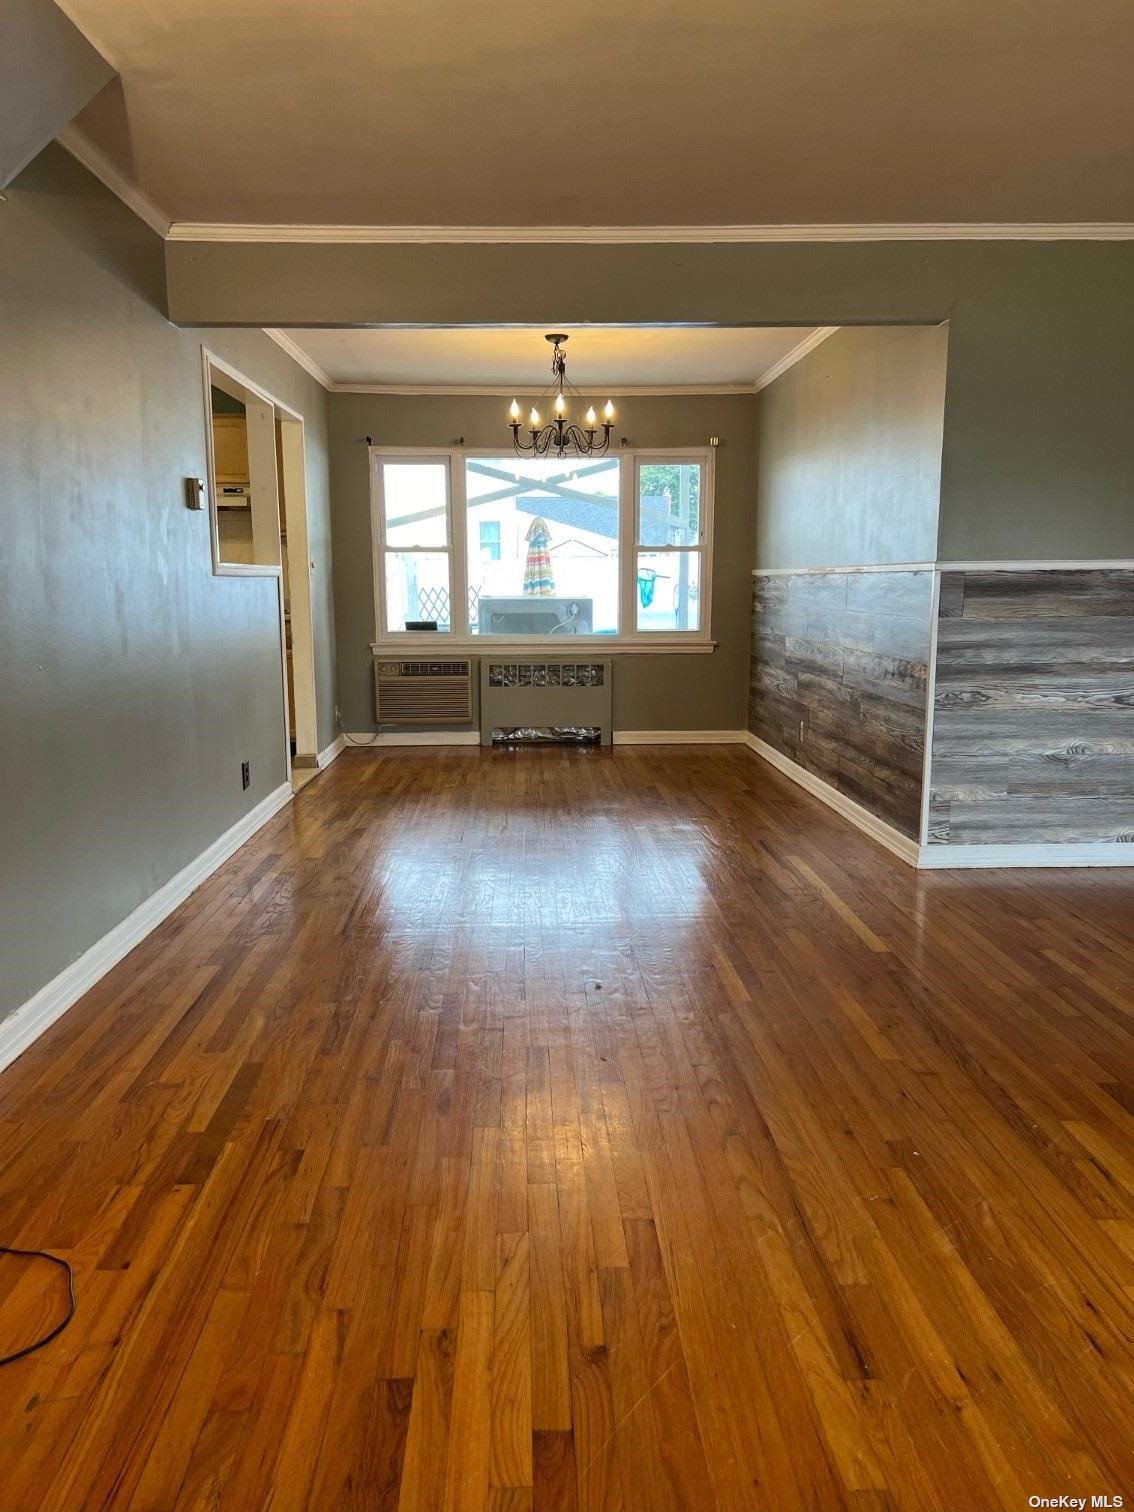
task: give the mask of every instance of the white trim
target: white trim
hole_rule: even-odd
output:
[[[1065,240],[1122,241],[1134,239],[1134,223],[1117,222],[1001,223],[869,223],[731,225],[549,226],[373,225],[214,223],[175,221],[169,228],[168,239],[175,242],[349,244],[660,244],[936,241],[1061,241]]]
[[[318,363],[283,330],[276,328],[262,328],[264,334],[274,342],[328,391],[343,390]]]
[[[745,742],[755,754],[831,808],[909,865],[917,867],[920,847],[917,842],[903,835],[879,818],[751,733],[745,731]]]
[[[345,748],[347,743],[345,735],[340,733],[331,744],[317,754],[317,766],[319,770],[325,770]]]
[[[76,126],[68,125],[59,132],[56,139],[61,146],[90,172],[156,234],[164,240],[168,238],[172,228],[171,219],[139,188]]]
[[[534,636],[516,639],[495,635],[461,637],[440,633],[412,637],[406,633],[397,633],[370,645],[374,657],[444,660],[453,656],[492,655],[498,657],[542,656],[549,652],[558,653],[561,659],[585,659],[605,653],[618,656],[630,654],[712,654],[717,648],[716,640],[692,639],[699,632],[672,632],[687,635],[691,639],[667,640],[661,633],[641,632],[639,639],[626,639],[616,636]]]
[[[1134,844],[1123,842],[1098,842],[1092,843],[960,844],[953,845],[940,843],[920,846],[918,864],[920,869],[1054,868],[1112,867],[1134,867]]]
[[[1000,844],[978,845],[919,844],[906,837],[831,786],[749,732],[744,732],[745,742],[754,753],[916,869],[988,869],[1118,867],[1134,867],[1134,844],[1124,842],[1048,844]]]
[[[933,571],[940,572],[970,572],[1134,570],[1134,559],[1112,559],[1012,560],[964,561],[930,561],[861,565],[779,567],[757,567],[752,570],[753,577],[893,572]]]
[[[346,736],[347,743],[361,748],[372,747],[477,746],[480,742],[479,730],[428,731],[364,732],[353,732]]]
[[[708,730],[704,729],[656,730],[617,730],[613,730],[613,745],[695,745],[718,744],[746,744],[748,733],[744,730]]]
[[[338,393],[427,397],[470,396],[516,397],[517,393],[533,387],[532,379],[523,378],[508,386],[489,384],[455,384],[361,383],[329,381],[330,391]],[[607,384],[603,391],[613,399],[628,397],[689,396],[748,396],[758,391],[762,380],[713,384],[659,384],[655,385]]]
[[[285,783],[268,795],[193,860],[0,1024],[0,1072],[13,1061],[217,870],[229,858],[292,799],[290,784]]]
[[[753,385],[753,392],[760,392],[831,336],[840,328],[836,326],[825,326],[817,328],[767,370]]]
[[[805,575],[827,575],[860,574],[879,572],[893,572],[935,571],[936,564],[932,561],[866,565],[813,566],[795,567],[758,567],[753,569],[752,576],[759,577]]]

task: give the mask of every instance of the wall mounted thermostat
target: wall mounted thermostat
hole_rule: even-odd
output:
[[[186,507],[191,510],[203,510],[205,502],[205,486],[203,478],[187,477],[184,480]]]

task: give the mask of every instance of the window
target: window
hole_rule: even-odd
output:
[[[448,457],[383,458],[378,465],[378,532],[382,597],[385,608],[384,630],[388,633],[411,631],[448,633],[452,630],[450,464]]]
[[[619,562],[620,459],[564,460],[471,456],[464,459],[468,541],[479,540],[482,549],[469,552],[470,633],[481,635],[613,635],[619,624]],[[487,532],[497,545],[492,556],[483,550]]]
[[[713,479],[711,452],[649,452],[622,447],[615,456],[558,460],[467,449],[372,448],[377,645],[447,634],[470,649],[482,636],[522,644],[580,638],[629,650],[709,643],[708,601]]]
[[[501,527],[499,521],[481,520],[479,524],[479,538],[482,561],[501,561]]]
[[[638,461],[636,494],[637,590],[636,624],[639,632],[693,632],[701,630],[702,559],[704,547],[702,504],[703,465],[698,461]]]

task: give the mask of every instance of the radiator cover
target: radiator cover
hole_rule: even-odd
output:
[[[493,744],[493,730],[594,727],[599,730],[602,745],[612,744],[612,660],[594,657],[546,657],[482,656],[480,666],[480,731],[482,747]]]

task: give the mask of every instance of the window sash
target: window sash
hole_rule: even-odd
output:
[[[470,578],[465,459],[471,456],[499,458],[508,455],[504,447],[415,448],[371,446],[372,531],[374,555],[375,645],[423,648],[440,640],[461,642],[471,651],[498,643],[534,648],[551,645],[562,651],[566,645],[563,636],[533,635],[474,636],[469,633],[468,586]],[[712,526],[715,501],[715,454],[711,448],[622,448],[619,452],[619,627],[617,633],[571,636],[572,646],[614,651],[632,644],[663,652],[668,646],[711,647]],[[448,545],[427,547],[389,546],[385,539],[385,508],[382,490],[384,462],[442,463],[446,467]],[[385,558],[388,551],[446,554],[449,558],[450,628],[447,632],[390,631],[386,629]],[[653,464],[695,465],[701,467],[699,539],[694,545],[644,546],[639,539],[641,468]],[[637,557],[641,553],[679,553],[683,551],[700,554],[700,626],[695,630],[656,630],[638,627]]]
[[[633,624],[635,636],[646,639],[668,637],[680,640],[702,639],[708,637],[708,575],[711,570],[711,556],[707,549],[708,533],[713,503],[710,458],[696,453],[652,452],[641,450],[634,457],[634,569]],[[700,473],[697,540],[686,544],[651,545],[642,541],[642,476],[645,468],[659,465],[697,467]],[[696,628],[683,630],[651,626],[642,622],[645,612],[638,589],[638,558],[643,555],[679,557],[684,554],[698,556],[698,624]]]
[[[374,458],[372,478],[376,501],[375,584],[377,639],[400,639],[428,634],[431,640],[443,637],[450,640],[457,632],[460,609],[454,547],[453,457],[450,451],[419,451],[415,449],[392,448],[372,451]],[[389,629],[386,599],[387,561],[390,555],[444,555],[448,559],[449,629],[429,632]],[[385,477],[387,465],[402,466],[440,466],[443,470],[445,489],[445,526],[446,544],[440,545],[392,544],[387,539],[386,483]],[[467,609],[463,618],[467,627]]]

